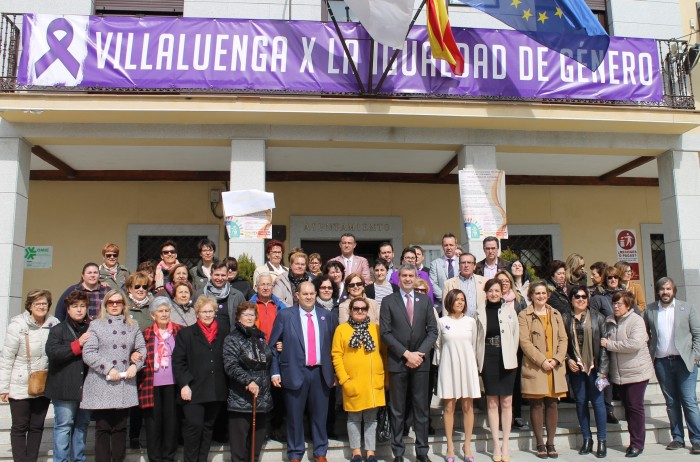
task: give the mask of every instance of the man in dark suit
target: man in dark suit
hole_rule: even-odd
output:
[[[416,454],[418,462],[430,462],[428,455],[428,435],[430,399],[429,385],[430,353],[437,338],[437,324],[431,300],[425,295],[415,293],[413,287],[417,277],[415,266],[403,263],[399,268],[399,281],[400,291],[385,297],[382,301],[380,315],[380,325],[381,337],[388,349],[387,369],[390,375],[390,404],[392,439],[392,450],[395,462],[403,462],[405,447],[403,441],[403,432],[406,419],[406,396],[409,391],[412,405],[416,438]]]
[[[287,415],[287,455],[290,462],[300,462],[305,452],[304,417],[305,409],[309,412],[313,446],[313,454],[317,462],[325,462],[328,445],[326,426],[330,390],[335,380],[334,370],[331,357],[332,338],[338,323],[336,315],[323,309],[315,309],[316,291],[312,282],[302,282],[299,286],[297,294],[298,304],[279,312],[275,319],[269,342],[272,346],[279,342],[283,342],[283,350],[279,352],[273,347],[273,360],[271,370],[271,379],[273,386],[282,388]]]
[[[683,421],[684,413],[691,444],[691,454],[700,454],[700,414],[696,394],[698,364],[700,363],[700,313],[694,305],[675,298],[677,287],[671,278],[664,277],[658,280],[655,286],[657,301],[646,306],[644,316],[649,336],[649,351],[654,363],[655,373],[665,399],[671,429],[672,441],[666,446],[669,451],[685,447]]]

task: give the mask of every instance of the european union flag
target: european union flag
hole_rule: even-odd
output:
[[[597,69],[606,54],[610,40],[608,35],[590,9],[583,0],[452,0],[452,3],[459,3],[476,8],[496,18],[545,46],[551,49],[571,57],[593,71]]]

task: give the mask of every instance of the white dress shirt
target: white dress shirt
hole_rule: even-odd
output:
[[[675,330],[674,324],[675,312],[675,297],[668,307],[663,307],[659,301],[658,303],[659,309],[657,321],[657,348],[655,354],[655,358],[663,358],[672,355],[681,355],[674,344]]]

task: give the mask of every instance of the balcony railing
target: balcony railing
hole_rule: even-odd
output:
[[[460,99],[502,101],[532,101],[544,103],[552,103],[639,106],[650,106],[683,109],[695,109],[691,77],[691,70],[700,59],[700,45],[690,45],[686,40],[657,40],[660,60],[659,66],[663,83],[663,101],[658,102],[636,101],[619,101],[595,99],[557,99],[481,96],[456,96],[434,95],[436,99]],[[112,94],[119,93],[157,94],[161,93],[176,94],[206,93],[211,94],[261,94],[284,95],[289,93],[279,91],[259,90],[249,90],[243,91],[219,89],[182,89],[164,88],[160,89],[144,88],[119,88],[51,87],[32,85],[17,85],[17,75],[20,47],[20,31],[18,24],[21,14],[2,14],[0,18],[0,92],[31,92]],[[347,96],[373,98],[399,97],[405,99],[413,98],[424,99],[432,95],[413,96],[405,94],[396,95],[376,94],[364,94],[358,91],[356,95],[346,95],[331,94],[327,96]]]

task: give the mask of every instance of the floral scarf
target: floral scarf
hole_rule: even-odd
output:
[[[156,322],[153,326],[153,331],[156,338],[155,346],[154,365],[154,370],[157,371],[161,368],[167,368],[170,364],[170,357],[172,353],[168,348],[166,341],[169,338],[173,335],[173,326],[172,322],[168,322],[165,332],[161,334],[160,330]]]

